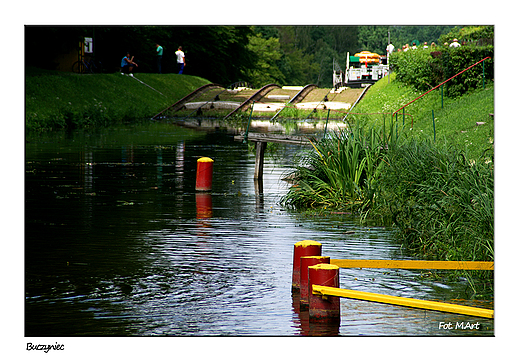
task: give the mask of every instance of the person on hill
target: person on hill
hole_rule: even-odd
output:
[[[156,43],[155,46],[156,46],[156,50],[157,62],[158,73],[161,74],[162,72],[162,64],[163,48],[162,46]]]
[[[138,67],[137,63],[136,63],[133,61],[134,57],[129,55],[131,54],[128,51],[125,57],[124,56],[121,62],[121,70],[122,74],[124,73],[128,73],[131,75],[132,75],[133,67]]]
[[[456,38],[454,40],[453,38],[453,42],[448,46],[451,47],[460,47],[461,45]]]
[[[393,52],[395,48],[393,44],[390,42],[387,47],[386,50],[389,55],[393,53],[391,52]]]
[[[183,74],[183,71],[186,64],[185,59],[185,55],[183,51],[182,50],[182,46],[179,46],[177,51],[175,53],[177,58],[178,74]]]
[[[423,47],[423,49],[428,49],[428,43],[426,42],[424,42]]]

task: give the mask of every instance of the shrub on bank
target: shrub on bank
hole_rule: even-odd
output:
[[[426,91],[448,79],[477,62],[487,57],[492,57],[484,62],[484,76],[482,65],[478,65],[451,80],[444,85],[445,96],[454,97],[459,96],[482,85],[483,79],[487,82],[492,82],[494,78],[494,46],[465,46],[456,48],[440,47],[425,49],[410,50],[406,52],[395,52],[391,55],[390,62],[397,80],[414,87],[420,91]]]

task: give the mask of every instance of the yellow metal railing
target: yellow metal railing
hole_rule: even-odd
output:
[[[407,269],[431,269],[454,270],[494,270],[494,262],[476,261],[435,261],[413,260],[373,260],[351,259],[331,259],[330,263],[336,265],[341,268],[374,268]]]
[[[494,319],[494,310],[465,306],[439,302],[421,300],[409,298],[391,296],[380,294],[337,288],[316,285],[312,285],[313,294],[324,296],[334,296],[347,298],[374,302],[423,309],[474,316]]]

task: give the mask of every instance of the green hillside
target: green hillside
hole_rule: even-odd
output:
[[[209,81],[195,76],[172,74],[135,74],[134,78],[120,73],[104,74],[78,74],[59,72],[48,72],[28,69],[26,73],[25,89],[26,93],[26,130],[51,129],[58,129],[64,127],[105,125],[109,123],[149,118]],[[147,84],[142,84],[139,80]]]
[[[492,148],[494,140],[494,122],[492,114],[494,113],[494,84],[490,82],[485,89],[480,88],[456,98],[449,98],[442,95],[440,89],[433,91],[405,108],[405,126],[403,127],[403,121],[402,110],[397,118],[400,131],[409,136],[421,138],[435,138],[437,143],[446,141],[464,151],[469,158],[478,158],[483,152]],[[357,119],[368,119],[377,126],[383,125],[383,115],[365,115],[361,113],[377,113],[386,112],[385,121],[390,123],[392,113],[424,93],[417,91],[412,87],[395,80],[395,74],[392,74],[390,84],[386,78],[373,85],[353,112],[362,114],[357,115]],[[435,121],[435,135],[432,114],[432,110]]]

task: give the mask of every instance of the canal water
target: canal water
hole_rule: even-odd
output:
[[[317,217],[304,216],[283,208],[279,202],[289,186],[284,180],[302,147],[281,144],[267,150],[262,185],[253,183],[255,155],[247,145],[233,140],[233,135],[223,130],[200,131],[163,123],[32,135],[26,134],[25,220],[25,336],[191,336],[404,335],[484,336],[494,334],[493,320],[351,300],[341,299],[341,325],[332,327],[309,323],[308,313],[300,310],[298,297],[291,295],[293,245],[299,241],[309,239],[322,242],[323,254],[335,259],[410,259],[400,245],[392,240],[392,229],[374,226],[361,226],[358,220],[350,215],[334,214]],[[461,278],[453,280],[427,272],[383,269],[340,269],[340,284],[342,288],[491,308],[492,301],[468,301],[469,285]],[[196,160],[203,155],[215,160],[212,193],[195,193]],[[440,322],[479,324],[477,329],[439,329]]]

